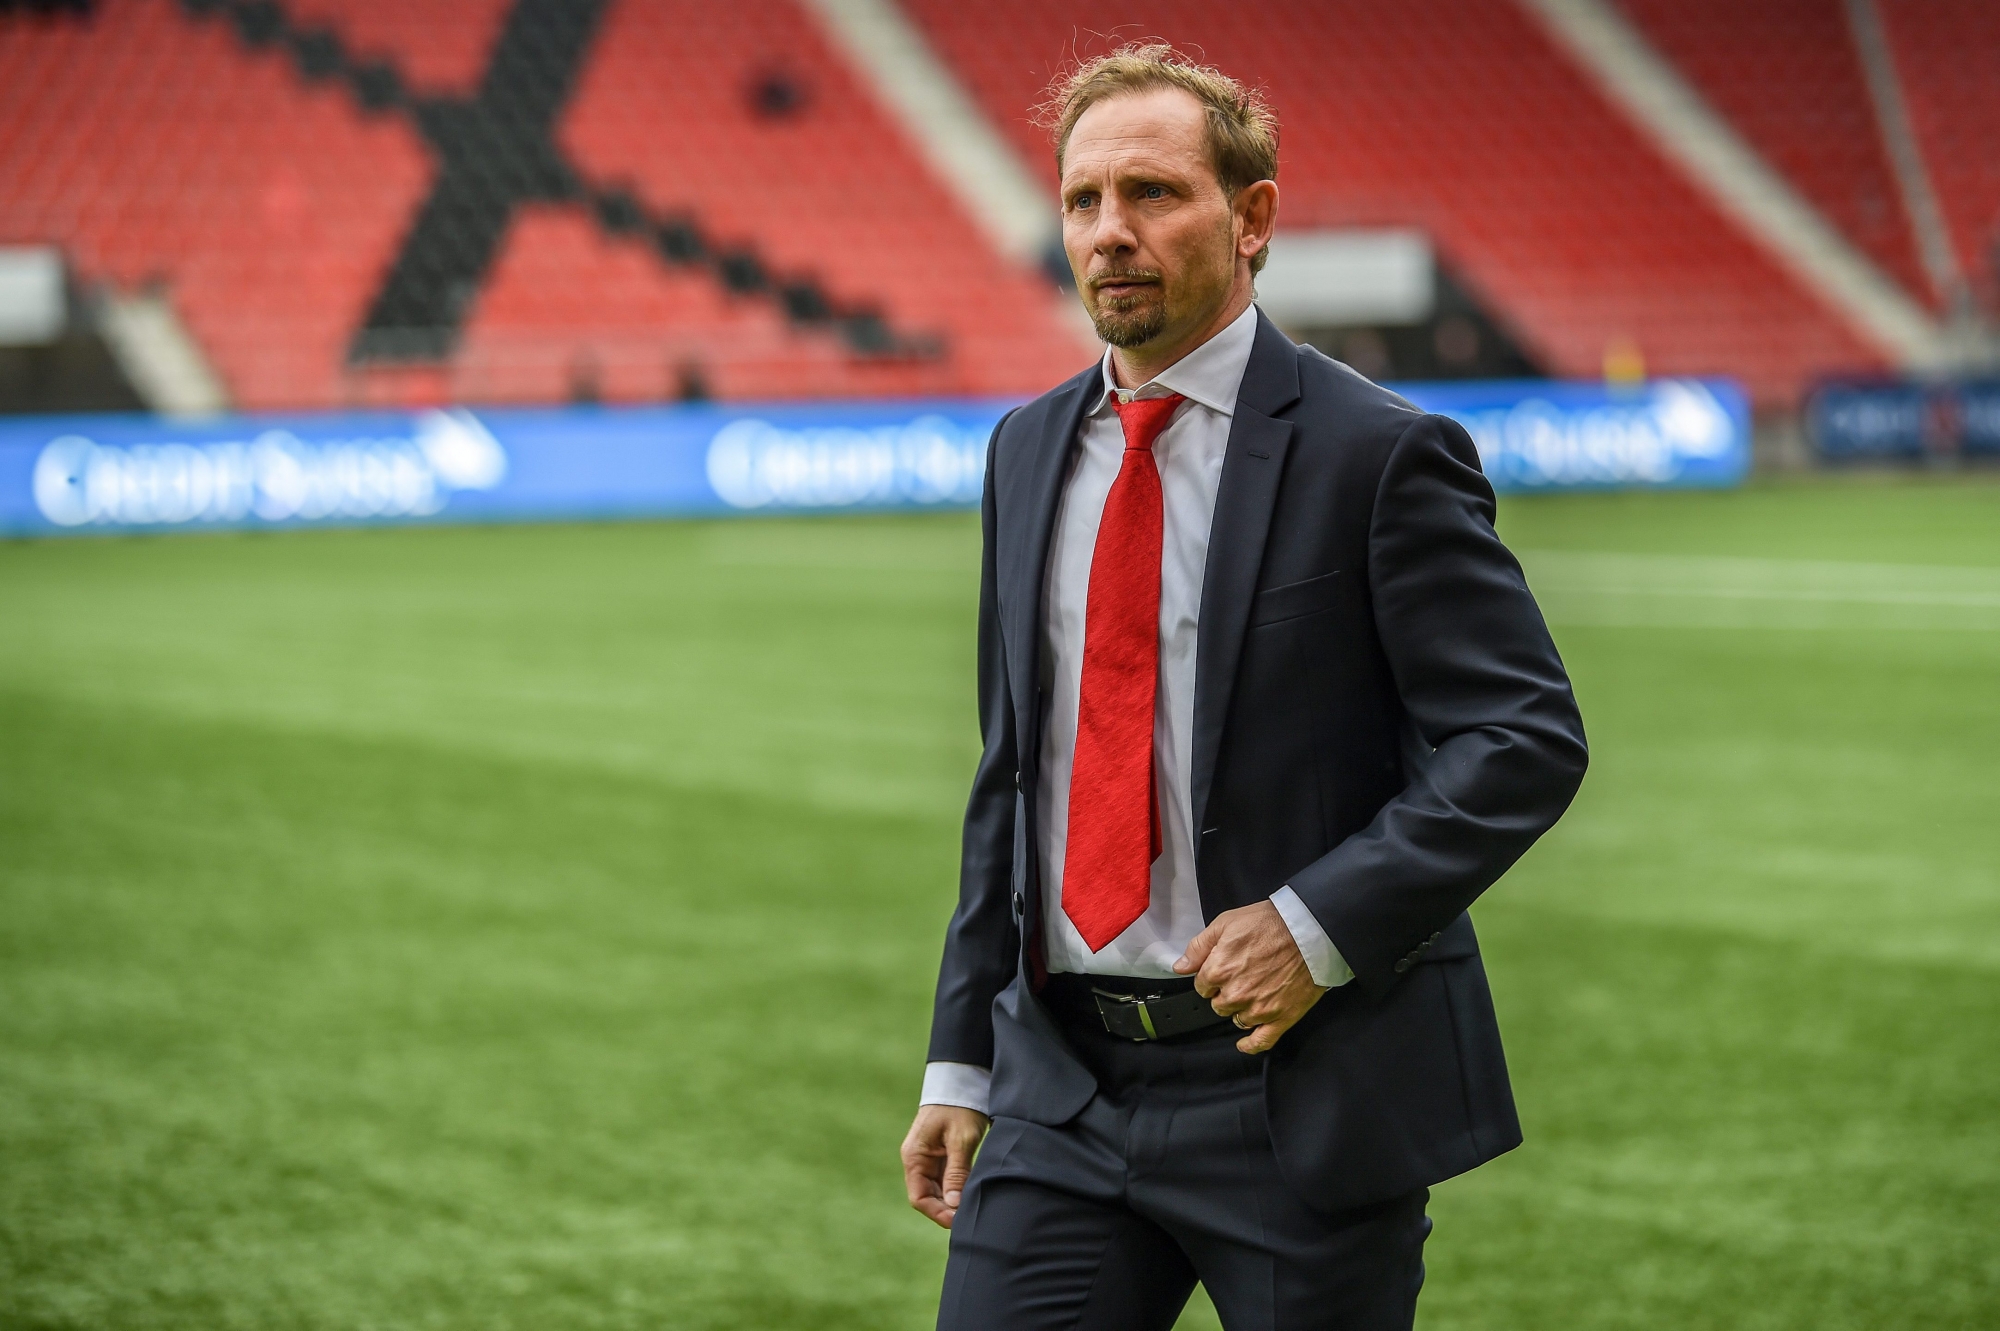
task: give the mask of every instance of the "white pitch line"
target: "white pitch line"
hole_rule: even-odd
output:
[[[2000,607],[2000,595],[1965,595],[1800,589],[1791,590],[1659,585],[1636,585],[1594,582],[1586,584],[1564,584],[1561,589],[1609,595],[1653,596],[1836,603]]]
[[[1813,607],[1836,612],[1847,606],[1854,614],[1773,623],[1772,627],[1928,627],[2000,629],[2000,616],[1980,612],[2000,610],[2000,568],[1722,557],[1650,555],[1607,552],[1525,551],[1520,554],[1531,585],[1557,619],[1584,618],[1596,623],[1624,608],[1640,614],[1644,623],[1672,622],[1671,607],[1677,603],[1697,618],[1684,622],[1713,624],[1725,604]],[[1895,611],[1944,611],[1913,622]],[[1698,604],[1703,602],[1717,603],[1705,620]]]

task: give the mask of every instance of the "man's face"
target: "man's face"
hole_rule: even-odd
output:
[[[1075,123],[1065,152],[1061,185],[1064,243],[1083,303],[1103,340],[1117,347],[1173,346],[1210,322],[1228,299],[1236,271],[1236,224],[1231,205],[1215,174],[1208,151],[1203,106],[1194,97],[1175,88],[1113,98],[1090,107]]]

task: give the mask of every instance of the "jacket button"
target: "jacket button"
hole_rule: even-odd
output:
[[[1441,938],[1441,931],[1432,933],[1426,945],[1435,945]]]
[[[1024,792],[1025,788],[1025,782],[1023,773],[1017,770],[1014,775],[1014,782],[1017,792]]]
[[[1025,901],[1024,895],[1017,891],[1012,894],[1012,908],[1015,919],[1019,920],[1024,917]]]
[[[1408,971],[1413,964],[1412,960],[1408,956],[1398,960],[1394,965],[1393,970],[1398,974],[1402,974]]]

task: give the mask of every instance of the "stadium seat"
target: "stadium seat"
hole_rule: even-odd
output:
[[[1293,227],[1393,224],[1427,229],[1444,261],[1545,368],[1563,375],[1599,375],[1607,346],[1635,340],[1652,372],[1736,374],[1764,405],[1790,404],[1825,369],[1877,367],[1880,356],[1840,317],[1737,229],[1592,87],[1518,7],[1493,0],[1417,0],[1392,6],[1360,0],[1269,0],[1249,23],[1233,10],[1195,0],[1161,0],[1136,7],[1097,0],[1018,0],[1001,11],[940,0],[906,0],[906,6],[984,108],[1052,187],[1056,173],[1046,138],[1027,113],[1063,59],[1104,49],[1113,39],[1166,38],[1264,86],[1282,119],[1282,221]]]
[[[289,9],[297,23],[322,26],[338,35],[348,50],[361,58],[377,58],[395,63],[412,88],[428,93],[469,94],[476,89],[508,6],[507,0],[294,0]]]
[[[996,254],[800,11],[787,2],[720,14],[709,4],[614,0],[594,36],[561,137],[574,159],[568,199],[502,216],[492,258],[452,300],[465,318],[432,352],[407,359],[359,339],[439,177],[440,161],[415,118],[477,94],[509,6],[501,0],[296,0],[269,6],[198,0],[102,0],[88,16],[6,13],[0,23],[0,239],[59,244],[85,283],[162,285],[239,405],[254,408],[464,400],[654,399],[693,393],[759,397],[931,392],[1034,393],[1069,373],[1089,355],[1042,279]],[[677,263],[633,239],[649,211],[683,229],[696,257]],[[445,244],[476,240],[447,227]]]
[[[306,84],[279,60],[246,58],[238,39],[221,24],[193,22],[169,0],[104,0],[88,19],[14,15],[0,23],[0,241],[59,243],[83,278],[130,288],[161,284],[241,406],[332,405],[348,398],[344,350],[372,289],[429,183],[430,165],[418,139],[394,119],[366,116],[338,89]]]
[[[635,241],[609,237],[574,209],[538,208],[517,213],[499,258],[470,315],[451,381],[455,395],[479,402],[543,402],[593,397],[608,401],[656,400],[702,392],[723,398],[777,398],[865,393],[912,394],[952,387],[943,363],[895,359],[856,363],[833,338],[797,336],[771,302],[734,296],[708,277],[666,268]]]
[[[414,352],[365,337],[443,166],[416,117],[476,96],[509,12],[509,0],[101,0],[87,17],[12,11],[0,23],[0,240],[61,244],[84,282],[163,286],[242,406],[275,407],[370,402],[948,392],[1025,394],[1081,364],[1090,347],[1039,275],[1001,257],[797,0],[740,8],[683,0],[609,0],[551,136],[569,183],[449,242],[490,248],[435,347]],[[1156,0],[1135,11],[1098,0],[1023,0],[1000,13],[938,0],[905,0],[906,10],[1044,182],[1055,181],[1048,145],[1027,112],[1064,56],[1134,36],[1164,35],[1262,83],[1284,119],[1284,219],[1289,226],[1416,225],[1430,233],[1447,267],[1534,360],[1559,375],[1596,376],[1609,349],[1636,343],[1653,373],[1733,373],[1766,405],[1787,405],[1820,373],[1880,367],[1878,351],[1727,218],[1607,102],[1518,6],[1498,0],[1271,0],[1253,25],[1198,0]],[[1797,187],[1897,280],[1929,300],[1835,0],[1618,0],[1641,28]],[[1992,7],[1964,0],[1920,6],[1886,0],[1883,7],[1921,141],[1963,262],[1993,299],[1993,242],[2000,225],[2000,96],[1987,76],[2000,52]]]
[[[877,304],[892,327],[939,337],[948,354],[928,377],[940,388],[977,393],[1020,393],[1049,387],[1088,361],[1089,349],[1063,317],[1057,296],[1035,272],[995,257],[974,221],[922,164],[911,144],[805,13],[790,3],[741,7],[683,0],[623,0],[612,8],[559,134],[566,150],[594,179],[622,181],[657,212],[692,212],[719,241],[747,240],[776,272],[810,274],[838,299]],[[788,89],[789,106],[772,107],[771,87]]]
[[[1885,26],[1901,76],[1916,136],[1930,174],[1960,264],[1989,317],[2000,317],[2000,6],[1989,0],[1880,0]]]
[[[1840,0],[1619,0],[1622,7],[1646,36],[1733,126],[1833,224],[1915,298],[1936,307],[1941,298],[1924,271],[1880,131],[1853,35]]]

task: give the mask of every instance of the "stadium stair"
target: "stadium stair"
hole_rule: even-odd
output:
[[[1943,216],[1958,268],[1970,283],[1972,296],[1990,321],[2000,321],[2000,5],[1990,0],[1878,0],[1877,8],[1898,70],[1914,135]]]
[[[1749,144],[1609,0],[1519,0],[1595,81],[1599,90],[1749,238],[1886,355],[1907,368],[1938,368],[1950,357],[1949,345],[1929,311],[1861,252]]]
[[[1916,297],[1936,309],[1942,299],[1924,268],[1883,141],[1842,0],[1618,0],[1621,9],[1719,112],[1835,226]]]
[[[805,0],[859,71],[864,71],[880,100],[898,114],[902,128],[922,150],[939,179],[952,187],[973,219],[985,226],[1001,251],[1042,266],[1061,259],[1059,215],[1037,178],[1032,175],[893,0]]]

